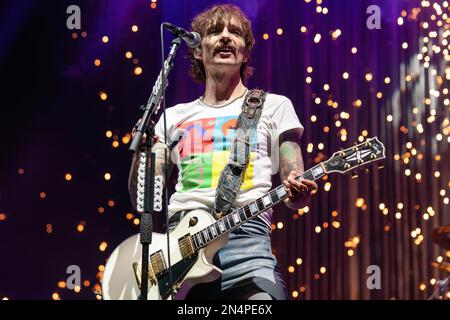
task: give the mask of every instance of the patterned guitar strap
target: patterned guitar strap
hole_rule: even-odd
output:
[[[244,174],[248,165],[250,158],[251,140],[256,131],[258,122],[261,115],[266,94],[263,90],[255,89],[250,91],[246,94],[240,114],[237,121],[237,125],[229,159],[227,164],[223,170],[219,179],[213,212],[214,218],[219,219],[230,212],[234,201],[239,191],[243,181]]]

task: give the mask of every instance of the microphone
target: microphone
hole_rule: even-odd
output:
[[[201,42],[201,38],[200,34],[194,31],[195,32],[189,32],[182,28],[167,22],[164,22],[163,25],[164,27],[177,37],[179,37],[186,42],[187,46],[191,48],[195,48],[199,46]]]

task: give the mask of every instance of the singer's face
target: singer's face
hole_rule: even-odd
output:
[[[245,42],[243,36],[243,29],[240,22],[233,17],[232,17],[226,21],[213,23],[206,31],[201,43],[202,51],[195,56],[202,60],[207,74],[213,68],[219,68],[223,71],[238,72],[243,62],[246,62],[245,51]]]

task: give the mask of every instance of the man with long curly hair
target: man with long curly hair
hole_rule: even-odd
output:
[[[191,74],[195,81],[205,84],[204,95],[191,102],[179,104],[167,110],[167,137],[172,137],[179,128],[184,132],[183,138],[171,152],[171,162],[179,167],[179,175],[175,193],[170,197],[169,213],[172,218],[172,227],[187,212],[194,209],[203,209],[211,211],[214,207],[220,175],[228,161],[234,136],[234,130],[246,96],[249,91],[245,83],[254,70],[250,67],[252,50],[255,41],[251,28],[251,23],[240,9],[233,5],[216,5],[196,15],[190,27],[201,35],[202,41],[199,47],[190,50]],[[267,193],[271,187],[271,176],[279,171],[288,196],[284,202],[287,207],[294,210],[304,207],[309,203],[312,192],[317,189],[317,184],[309,180],[294,180],[305,170],[299,143],[303,129],[290,100],[284,96],[268,93],[265,97],[256,132],[252,139],[248,163],[239,192],[233,204],[234,208],[242,207]],[[186,299],[287,299],[286,286],[281,276],[276,259],[272,252],[270,238],[272,210],[269,209],[230,232],[228,243],[217,252],[213,262],[223,271],[222,277],[215,281],[196,285],[190,291]],[[165,140],[162,117],[155,129],[159,142],[155,143],[156,163],[156,174],[163,175]],[[138,156],[135,156],[130,174],[129,187],[132,200],[135,206]]]

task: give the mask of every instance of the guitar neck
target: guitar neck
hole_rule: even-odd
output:
[[[233,230],[249,220],[266,211],[287,198],[287,193],[284,185],[280,185],[269,192],[269,193],[242,207],[234,210],[227,215],[221,218],[214,223],[191,236],[192,244],[195,250],[197,250],[207,245],[219,237]],[[327,174],[323,163],[319,163],[319,164],[309,169],[295,179],[298,180],[302,179],[317,180]]]

